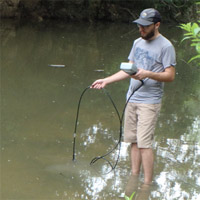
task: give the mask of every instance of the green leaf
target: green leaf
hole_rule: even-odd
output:
[[[182,24],[179,26],[180,28],[189,32],[191,31],[191,22],[190,22],[186,24]]]
[[[132,200],[133,196],[134,196],[135,192],[133,192],[130,198],[130,200]]]
[[[200,44],[199,42],[196,46],[196,50],[198,53],[199,55],[200,53]]]
[[[196,27],[194,30],[194,33],[196,37],[200,31],[200,27]]]
[[[133,192],[130,197],[129,197],[125,195],[125,200],[132,200],[132,199],[135,194],[135,192]]]
[[[193,23],[192,27],[191,28],[192,33],[195,37],[197,35],[200,30],[200,28],[197,23]]]
[[[192,39],[194,40],[190,40],[193,42],[200,42],[200,39]]]
[[[185,33],[184,36],[189,36],[193,37],[194,36],[193,33]]]
[[[194,47],[198,46],[198,43],[193,43],[189,46],[196,46]]]
[[[181,43],[186,40],[191,39],[191,37],[184,37],[181,41]]]
[[[200,55],[197,55],[193,57],[187,62],[189,63],[196,59],[200,59]]]
[[[128,198],[125,194],[125,200],[129,200],[129,196]]]

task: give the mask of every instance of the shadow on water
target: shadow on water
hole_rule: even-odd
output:
[[[190,66],[186,62],[194,54],[188,42],[180,45],[183,33],[176,26],[166,25],[161,26],[161,32],[171,40],[175,46],[177,54],[176,80],[172,83],[166,84],[161,113],[156,128],[154,149],[155,155],[154,184],[149,187],[143,185],[143,174],[134,181],[130,175],[130,167],[129,146],[123,142],[120,154],[120,160],[115,170],[109,173],[110,167],[104,160],[100,160],[91,166],[90,162],[94,157],[102,155],[114,148],[118,141],[119,133],[119,125],[117,117],[112,105],[102,91],[89,90],[84,97],[81,106],[77,135],[76,156],[76,161],[72,162],[72,148],[74,121],[79,97],[82,91],[96,79],[109,75],[117,71],[121,62],[126,61],[134,39],[138,37],[137,29],[131,24],[97,24],[91,25],[84,23],[63,24],[52,22],[38,26],[30,25],[17,25],[10,21],[2,21],[1,32],[1,149],[1,199],[27,200],[62,199],[72,200],[77,199],[101,199],[124,199],[125,194],[130,195],[135,192],[134,199],[181,199],[196,200],[200,198],[200,112],[199,108],[200,92],[200,70],[193,62]],[[107,87],[120,112],[122,110],[128,85],[128,80]],[[116,161],[118,150],[110,154],[108,158],[112,163]],[[51,67],[50,64],[61,65],[66,67]]]

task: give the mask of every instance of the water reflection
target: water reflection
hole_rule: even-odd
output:
[[[178,57],[177,74],[175,82],[170,84],[166,84],[162,110],[156,129],[154,151],[156,156],[153,187],[142,187],[143,175],[139,176],[134,187],[128,184],[130,177],[130,168],[129,145],[122,142],[119,162],[115,170],[107,174],[110,167],[105,160],[100,160],[91,166],[90,161],[95,157],[104,154],[114,148],[118,141],[119,135],[119,126],[117,117],[113,108],[109,101],[101,91],[88,91],[82,102],[77,137],[77,153],[76,162],[72,162],[72,144],[74,123],[78,99],[83,89],[96,79],[110,74],[118,70],[119,63],[126,60],[134,38],[138,37],[137,30],[128,24],[99,24],[88,26],[88,24],[64,24],[54,23],[37,26],[33,25],[16,25],[7,21],[2,23],[1,64],[1,181],[1,199],[13,199],[17,200],[26,199],[36,199],[40,200],[49,199],[65,199],[69,200],[80,199],[124,199],[127,185],[136,192],[134,197],[142,200],[146,199],[183,199],[196,200],[200,198],[200,119],[199,102],[200,70],[194,65],[186,65],[184,60],[189,60],[190,54],[189,45],[179,46],[179,42],[182,38],[182,34],[177,27],[170,27],[163,25],[161,32],[174,42]],[[108,90],[120,111],[123,108],[128,82],[124,81],[108,87]],[[108,156],[110,162],[115,163],[118,153],[117,149]],[[47,64],[65,64],[65,68],[50,68]]]

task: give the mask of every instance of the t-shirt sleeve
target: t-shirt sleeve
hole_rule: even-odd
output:
[[[176,64],[176,57],[175,50],[173,46],[174,45],[171,45],[167,47],[163,50],[162,61],[163,67],[166,68],[171,66],[175,66]]]

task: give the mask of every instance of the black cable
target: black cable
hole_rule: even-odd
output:
[[[73,144],[73,162],[75,159],[75,152],[76,138],[76,134],[78,122],[80,107],[81,101],[84,94],[89,88],[90,90],[90,86],[86,87],[88,88],[85,88],[81,94],[80,98],[79,99],[77,110],[76,118],[75,123],[74,132],[73,137],[74,135]],[[115,109],[119,119],[120,121],[120,115],[118,110],[115,104],[110,95],[107,91],[107,90],[103,88],[104,91],[110,100],[112,104]]]
[[[77,111],[75,124],[73,138],[74,136],[73,143],[73,162],[75,159],[75,149],[76,137],[76,133],[78,122],[79,112],[80,108],[80,104],[83,96],[85,92],[89,89],[90,89],[90,86],[86,87],[88,88],[85,88],[81,95],[79,100],[78,105]]]
[[[144,81],[143,80],[139,80],[141,81],[141,85],[133,91],[129,97],[126,102],[123,110],[121,118],[119,115],[120,127],[119,138],[118,142],[113,149],[104,155],[93,158],[91,162],[89,163],[92,164],[93,164],[100,159],[103,159],[107,161],[111,167],[111,171],[114,170],[118,163],[120,154],[121,146],[122,132],[123,134],[122,128],[123,120],[125,112],[126,107],[129,101],[132,96],[144,83]],[[119,144],[119,150],[116,162],[115,161],[115,165],[113,165],[106,159],[105,158],[106,156],[110,154],[116,149]],[[111,95],[107,96],[110,98],[112,102],[113,102],[112,98],[109,96]]]
[[[101,156],[98,156],[92,159],[90,163],[91,165],[98,161],[99,159],[103,159],[108,162],[108,163],[111,167],[111,169],[108,173],[113,170],[114,170],[118,163],[120,154],[121,147],[122,131],[123,117],[124,119],[125,110],[128,103],[133,94],[139,89],[140,89],[144,82],[143,80],[139,80],[141,81],[141,85],[134,90],[127,100],[124,107],[121,117],[120,116],[119,112],[115,104],[110,95],[107,91],[107,90],[103,88],[104,91],[110,100],[112,104],[115,109],[116,112],[119,119],[120,124],[119,139],[117,143],[114,148],[107,153]],[[75,124],[74,132],[73,149],[73,162],[75,159],[75,151],[76,133],[78,122],[79,113],[81,101],[84,94],[89,88],[90,90],[90,86],[86,87],[88,88],[85,88],[80,97],[78,104],[76,119]],[[108,160],[105,157],[112,153],[118,146],[119,144],[119,150],[118,154],[117,159],[114,165]]]

